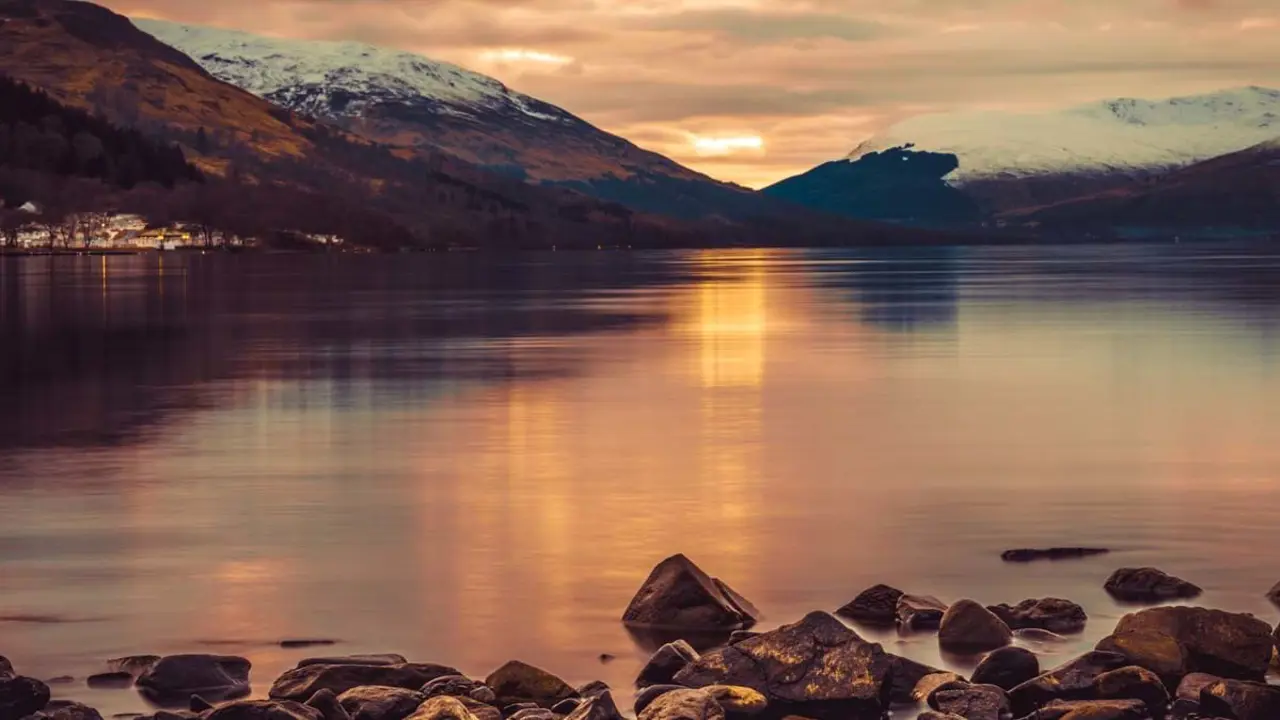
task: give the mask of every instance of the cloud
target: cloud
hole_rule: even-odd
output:
[[[645,24],[648,28],[658,30],[704,32],[749,43],[765,43],[804,39],[828,38],[854,42],[866,41],[884,37],[893,31],[890,27],[881,23],[827,13],[756,11],[740,8],[727,8],[714,10],[685,11],[656,18]]]

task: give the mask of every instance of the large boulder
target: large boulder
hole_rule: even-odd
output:
[[[970,720],[1005,720],[1011,711],[1008,698],[1003,690],[994,686],[963,683],[954,683],[940,688],[930,695],[928,702],[933,709],[943,712],[955,714]]]
[[[407,720],[478,720],[465,704],[457,698],[443,695],[429,698],[409,716]]]
[[[1155,568],[1122,568],[1115,571],[1105,583],[1104,589],[1116,599],[1128,602],[1155,603],[1178,599],[1189,599],[1199,596],[1202,592],[1201,588],[1187,581],[1167,574]]]
[[[697,688],[712,685],[733,685],[751,688],[763,694],[773,710],[784,714],[790,712],[810,718],[842,717],[846,718],[877,717],[888,706],[893,659],[878,644],[868,643],[830,614],[815,611],[797,622],[740,643],[707,653],[678,673],[675,680],[678,684]]]
[[[564,699],[578,696],[577,691],[560,678],[544,670],[514,659],[500,667],[486,678],[485,684],[493,690],[497,697],[497,706],[502,707],[516,703],[528,702],[549,709]]]
[[[1253,616],[1203,608],[1178,606],[1153,608],[1127,615],[1118,623],[1112,636],[1100,642],[1098,648],[1113,647],[1129,656],[1132,664],[1144,667],[1161,676],[1169,687],[1175,688],[1183,676],[1192,672],[1207,673],[1230,679],[1263,680],[1272,654],[1272,630],[1267,623]]]
[[[1154,720],[1163,720],[1170,701],[1170,694],[1161,679],[1151,671],[1140,667],[1131,666],[1101,674],[1095,681],[1095,695],[1101,699],[1130,700],[1139,700],[1143,702]]]
[[[1145,704],[1137,700],[1087,700],[1067,701],[1057,700],[1050,703],[1033,715],[1022,720],[1151,720]]]
[[[268,694],[272,699],[305,701],[321,689],[328,689],[339,695],[355,687],[368,686],[382,686],[417,690],[432,680],[449,675],[461,675],[460,671],[451,667],[433,664],[406,663],[386,666],[378,665],[308,665],[287,671],[276,679]]]
[[[1073,602],[1058,598],[1027,599],[1016,605],[1000,604],[988,608],[1013,630],[1026,629],[1042,629],[1061,634],[1069,634],[1081,632],[1087,623],[1087,614],[1081,606]]]
[[[996,650],[983,659],[974,671],[972,677],[972,683],[993,685],[1007,691],[1040,675],[1040,665],[1037,656],[1029,650],[1018,647],[1005,647]]]
[[[665,693],[656,698],[639,713],[638,720],[725,720],[725,711],[712,695],[701,690],[683,689]]]
[[[303,667],[311,665],[372,665],[385,666],[407,664],[407,660],[404,656],[392,653],[384,653],[380,654],[362,654],[335,656],[308,657],[297,662],[296,667]]]
[[[888,585],[878,584],[861,592],[856,598],[836,611],[837,615],[865,624],[877,626],[891,626],[895,623],[898,600],[905,594],[901,591]]]
[[[250,693],[249,678],[250,662],[243,657],[199,654],[185,654],[164,657],[139,674],[135,683],[145,696],[159,704],[179,702],[185,706],[191,695],[197,694],[214,701],[242,697]]]
[[[751,626],[758,620],[758,613],[750,603],[720,580],[710,577],[685,556],[677,555],[665,560],[655,567],[631,601],[623,615],[623,622],[635,626],[653,628],[682,629],[706,631],[728,631]]]
[[[348,690],[337,696],[338,702],[351,716],[353,720],[402,720],[413,712],[426,700],[426,696],[420,692],[403,688],[382,686],[359,686]]]
[[[1224,679],[1204,687],[1201,692],[1199,713],[1205,718],[1220,717],[1235,720],[1275,720],[1280,717],[1280,688],[1262,683]]]
[[[206,720],[324,720],[321,712],[317,709],[301,703],[290,701],[258,700],[241,700],[219,706],[202,716]]]
[[[895,609],[895,615],[897,623],[903,629],[916,631],[925,630],[937,630],[947,609],[947,605],[933,596],[928,596],[904,594],[899,599]]]
[[[33,678],[14,675],[11,668],[0,679],[0,720],[17,720],[44,709],[50,700],[50,689],[46,684]]]
[[[664,645],[656,651],[639,673],[635,683],[637,688],[642,688],[650,685],[670,683],[677,672],[700,657],[699,653],[687,642],[683,640],[678,640]]]
[[[976,601],[965,599],[955,603],[948,608],[939,625],[939,643],[946,650],[964,653],[981,653],[1008,645],[1012,639],[1012,631],[1000,618]]]
[[[1015,717],[1021,717],[1031,713],[1055,700],[1096,699],[1095,681],[1102,674],[1129,665],[1127,659],[1122,654],[1093,651],[1038,676],[1013,688],[1008,694]]]

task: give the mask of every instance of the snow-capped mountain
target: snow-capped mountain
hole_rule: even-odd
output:
[[[977,181],[1057,175],[1104,174],[1147,174],[1166,171],[1257,145],[1280,136],[1280,91],[1253,86],[1203,95],[1159,100],[1119,99],[1102,101],[1060,111],[1039,113],[961,112],[920,115],[899,123],[858,146],[847,158],[855,161],[872,152],[909,147],[924,151],[956,155],[959,166],[946,180],[961,185]]]

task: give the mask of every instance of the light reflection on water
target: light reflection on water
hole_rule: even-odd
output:
[[[1101,594],[1101,581],[1118,565],[1156,564],[1206,586],[1205,603],[1277,618],[1260,595],[1280,577],[1270,553],[1280,536],[1272,510],[1280,492],[1280,254],[1268,247],[1200,247],[888,251],[764,251],[399,258],[141,257],[0,260],[0,616],[43,615],[76,622],[0,622],[0,651],[31,675],[88,675],[107,657],[134,652],[229,651],[252,657],[258,689],[304,654],[274,646],[281,637],[336,637],[339,652],[396,651],[481,675],[513,656],[543,665],[577,682],[600,678],[626,688],[645,654],[616,620],[636,586],[661,557],[683,551],[751,598],[774,625],[838,606],[872,583],[991,603],[1054,595],[1081,601],[1094,619],[1086,635],[1056,652],[1065,655],[1092,643],[1125,611]],[[1062,544],[1112,545],[1115,555],[1072,563],[1007,567],[997,557],[1006,547]],[[891,650],[942,663],[933,637],[880,636]],[[138,709],[133,695],[59,687],[110,712]]]

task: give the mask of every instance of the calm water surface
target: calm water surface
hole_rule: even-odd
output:
[[[599,678],[627,688],[646,653],[617,621],[630,596],[655,562],[681,551],[755,601],[773,627],[813,609],[833,609],[877,581],[943,597],[997,603],[1056,594],[1085,604],[1092,625],[1048,664],[1097,640],[1123,612],[1099,588],[1115,566],[1154,564],[1205,586],[1204,603],[1279,618],[1262,596],[1280,572],[1280,250],[1254,246],[549,254],[520,256],[302,257],[155,256],[0,260],[0,648],[26,675],[83,677],[124,653],[229,652],[252,658],[256,691],[309,651],[276,647],[282,637],[335,637],[335,652],[396,651],[482,675],[512,657],[540,664],[576,682]],[[998,553],[1011,546],[1110,545],[1111,557],[1033,566],[1002,565]],[[55,690],[114,712],[142,709],[131,691],[90,691],[75,683]],[[879,635],[891,650],[936,663],[965,664],[939,655],[934,638]]]

